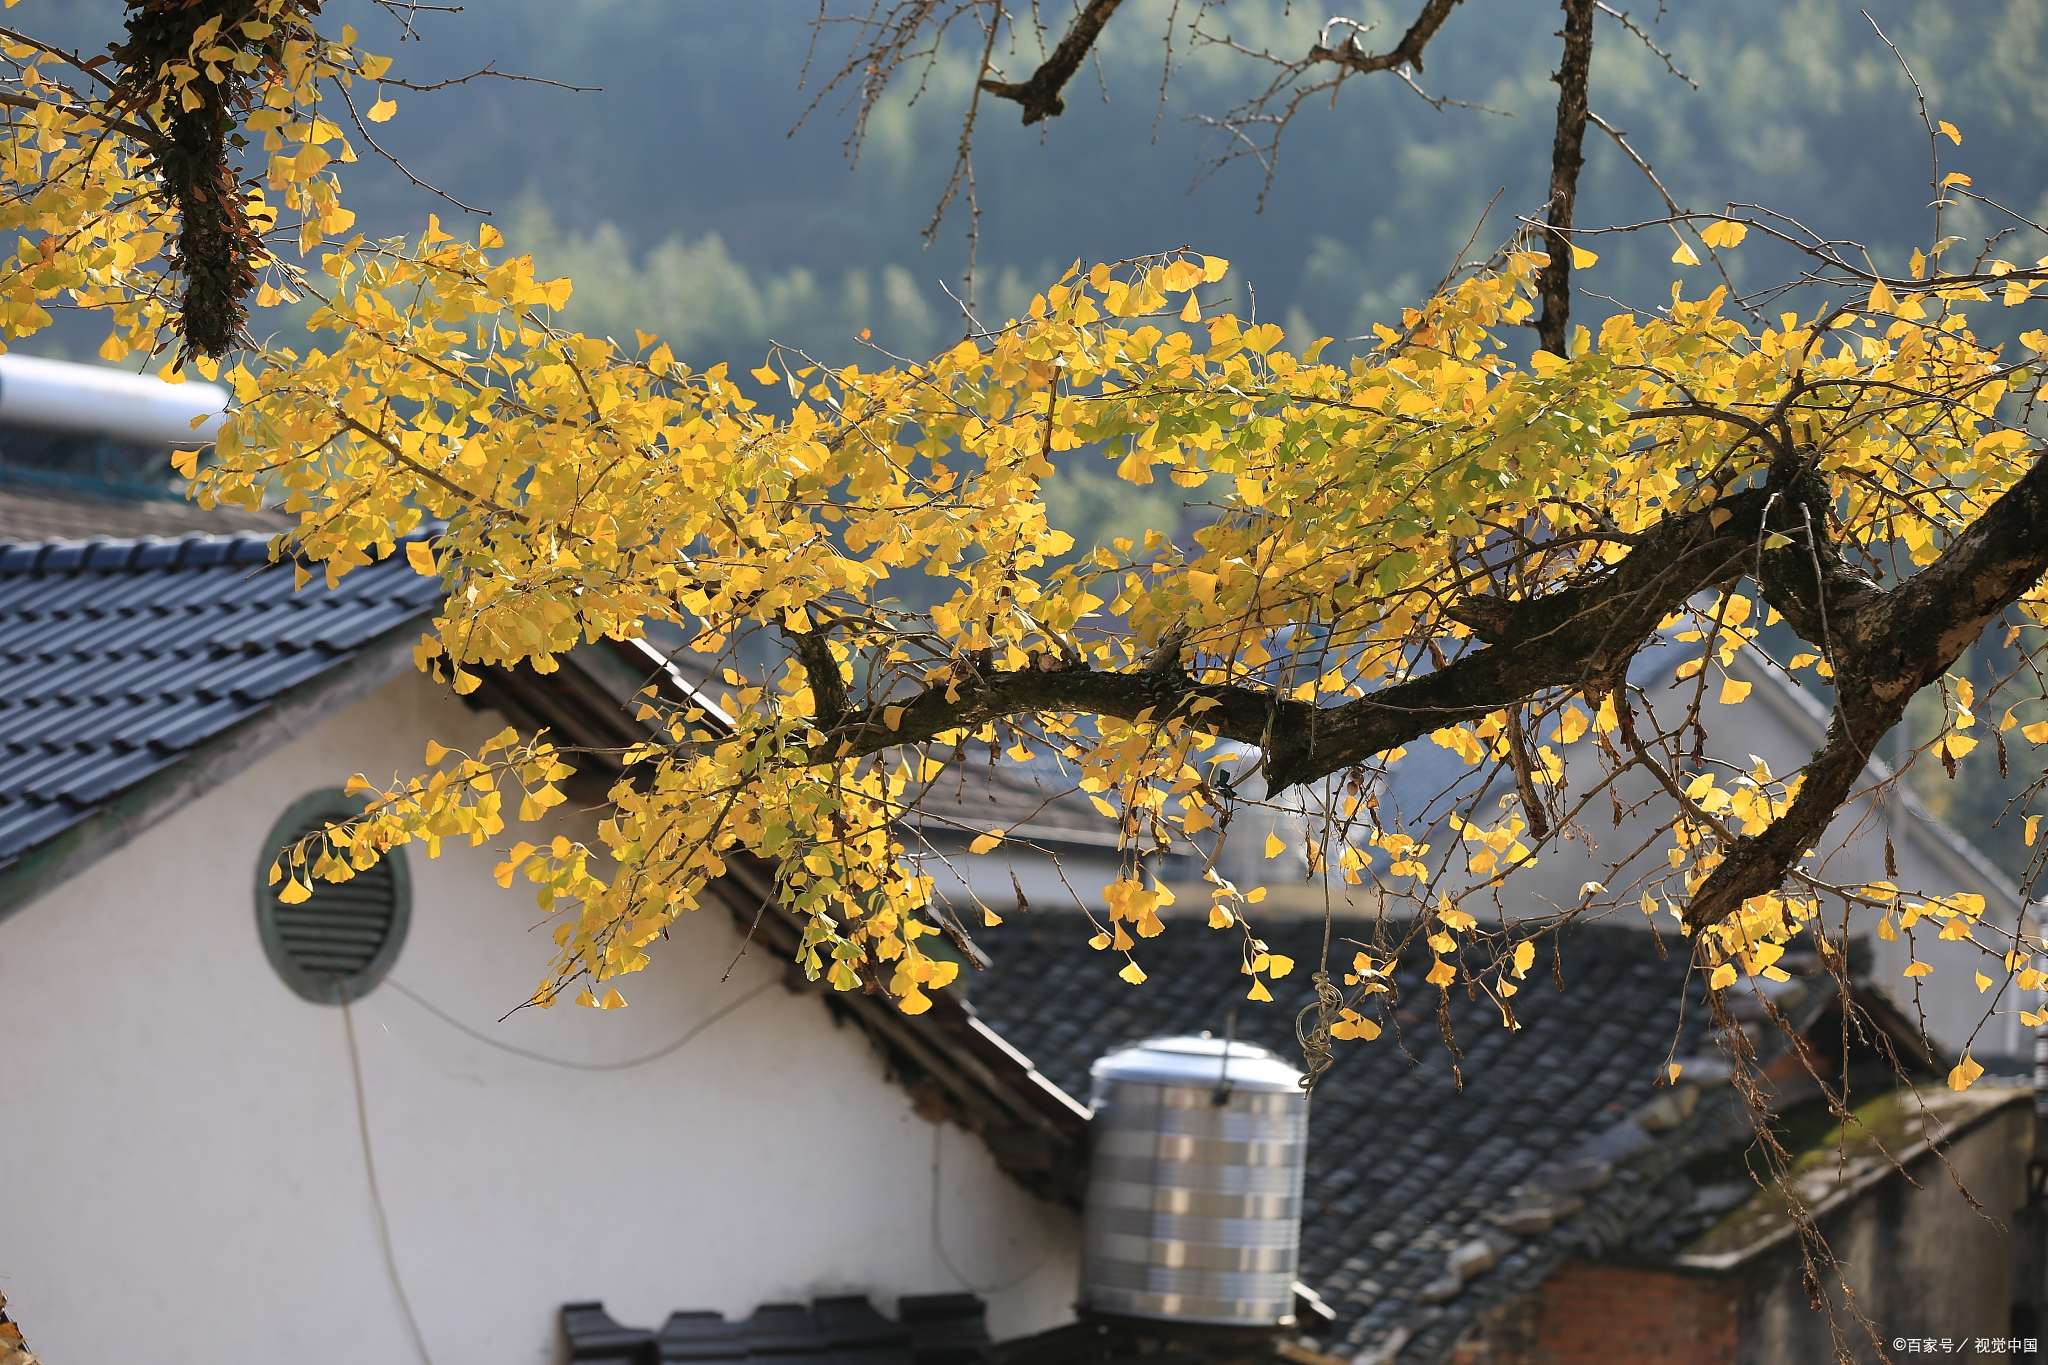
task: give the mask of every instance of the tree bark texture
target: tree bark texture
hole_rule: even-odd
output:
[[[1572,260],[1568,233],[1574,219],[1577,185],[1584,161],[1583,138],[1588,118],[1588,85],[1594,33],[1595,0],[1562,0],[1565,17],[1563,56],[1554,80],[1560,87],[1544,237],[1549,260],[1536,281],[1544,309],[1536,323],[1539,348],[1563,357],[1567,354]]]

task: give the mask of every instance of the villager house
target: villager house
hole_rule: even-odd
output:
[[[736,872],[729,905],[683,920],[622,1011],[515,1012],[547,956],[529,894],[495,886],[490,848],[395,853],[386,870],[284,908],[261,875],[281,842],[347,808],[338,789],[349,773],[415,772],[429,739],[469,750],[512,722],[614,746],[628,738],[620,700],[663,670],[643,655],[580,649],[560,675],[499,675],[470,707],[414,670],[409,652],[439,587],[396,558],[298,593],[259,537],[43,543],[0,549],[0,1037],[8,1041],[0,1177],[0,1277],[32,1348],[48,1360],[322,1360],[549,1361],[562,1303],[593,1298],[648,1319],[683,1301],[743,1317],[759,1302],[854,1292],[879,1300],[986,1288],[987,1330],[1016,1337],[1066,1320],[1073,1294],[1076,1223],[1054,1182],[1082,1120],[1077,1106],[950,1007],[912,1037],[876,1002],[792,991],[786,920],[746,939],[765,884]],[[595,843],[590,817],[567,814],[556,826]]]

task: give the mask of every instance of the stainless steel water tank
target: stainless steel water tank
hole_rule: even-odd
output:
[[[1307,1124],[1307,1095],[1298,1087],[1300,1073],[1268,1049],[1240,1042],[1227,1043],[1206,1036],[1154,1039],[1107,1054],[1093,1065],[1091,1169],[1084,1220],[1081,1303],[1088,1311],[1184,1323],[1256,1327],[1292,1325]]]

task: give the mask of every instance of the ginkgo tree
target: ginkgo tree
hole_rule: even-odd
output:
[[[1376,887],[1406,918],[1431,985],[1511,998],[1534,959],[1533,936],[1619,905],[1673,905],[1714,989],[1762,975],[1803,935],[1838,963],[1847,907],[1943,923],[1942,937],[2031,989],[2042,947],[1951,888],[1841,883],[1811,853],[1836,813],[1876,781],[1869,759],[1923,688],[1946,699],[1933,759],[2048,743],[2036,657],[2048,611],[2048,467],[2031,427],[2048,335],[1989,345],[1969,317],[2033,308],[2048,265],[1935,239],[1897,276],[1761,210],[1671,216],[1708,250],[1777,249],[1806,257],[1801,308],[1763,321],[1682,273],[1700,258],[1682,237],[1670,305],[1563,331],[1554,254],[1591,269],[1602,233],[1539,224],[1445,285],[1341,364],[1204,300],[1228,263],[1190,252],[1070,268],[1013,318],[928,359],[828,369],[783,349],[746,374],[687,368],[649,334],[628,348],[555,325],[572,282],[542,279],[489,228],[368,241],[340,200],[354,117],[389,119],[407,86],[351,32],[318,33],[307,0],[144,1],[111,58],[87,58],[4,28],[5,336],[32,337],[61,305],[103,315],[109,361],[170,348],[169,379],[191,368],[230,384],[235,403],[209,457],[184,464],[202,504],[281,503],[297,520],[274,554],[334,583],[436,521],[406,552],[448,589],[416,662],[461,694],[493,667],[550,671],[578,643],[672,628],[715,669],[688,698],[649,688],[594,843],[516,838],[556,805],[579,756],[545,736],[505,732],[475,754],[432,748],[418,778],[356,783],[368,810],[279,857],[286,901],[353,874],[399,843],[506,845],[499,880],[535,886],[557,947],[533,1002],[618,1003],[618,984],[737,857],[771,864],[782,905],[802,920],[801,967],[834,989],[884,991],[915,1014],[958,968],[931,948],[933,883],[907,849],[907,818],[973,743],[1016,763],[1053,755],[1118,835],[1128,871],[1103,892],[1093,944],[1143,983],[1145,940],[1166,930],[1149,855],[1191,847],[1207,864],[1212,929],[1242,936],[1255,999],[1291,967],[1258,939],[1259,890],[1226,880],[1214,855],[1244,806],[1295,794],[1343,834],[1304,849],[1313,876]],[[1582,810],[1630,773],[1651,778],[1663,860],[1553,913],[1503,922],[1423,856],[1426,836],[1373,798],[1390,764],[1417,743],[1460,754],[1475,786],[1512,774],[1511,800],[1460,808],[1459,837],[1486,850],[1479,890],[1505,885],[1577,828]],[[1753,644],[1768,619],[1807,643],[1789,664],[1832,687],[1828,739],[1796,773],[1725,771],[1687,759],[1687,717],[1653,724],[1628,679],[1637,652],[1689,623],[1704,667]],[[1101,452],[1125,481],[1200,490],[1215,515],[1189,536],[1080,547],[1047,520],[1043,493],[1062,451]],[[1393,962],[1366,955],[1315,970],[1314,1039],[1368,1039]],[[2029,665],[1981,697],[1953,666],[2000,620]],[[254,345],[244,310],[279,299],[313,304],[304,338]],[[974,853],[1030,843],[1029,828],[969,830]],[[743,668],[738,642],[765,633],[782,642],[769,667]],[[1562,340],[1526,356],[1518,337],[1532,320]],[[789,394],[787,414],[763,408],[763,385]]]

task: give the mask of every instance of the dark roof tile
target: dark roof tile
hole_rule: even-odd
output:
[[[230,695],[249,700],[264,700],[320,673],[346,657],[322,650],[310,650],[293,654],[275,654],[248,661],[251,666],[233,679]]]
[[[38,571],[47,574],[67,573],[79,567],[91,546],[91,542],[69,541],[57,541],[49,544],[37,566]]]
[[[295,592],[292,564],[271,564],[268,539],[251,536],[55,542],[0,548],[0,868],[88,816],[119,792],[175,763],[196,746],[264,710],[278,695],[346,662],[360,646],[429,614],[438,600],[439,582],[414,574],[403,555],[357,570],[332,590],[320,575]]]
[[[11,864],[22,851],[53,838],[89,815],[92,810],[61,803],[16,802],[0,802],[0,868]]]
[[[177,761],[179,754],[146,749],[123,751],[108,749],[94,750],[79,746],[65,751],[79,756],[75,761],[40,775],[36,780],[24,786],[23,792],[30,800],[51,801],[62,799],[77,805],[95,804]]]
[[[210,537],[188,537],[183,543],[179,561],[180,565],[196,567],[211,567],[223,565],[228,562],[232,544],[229,540]]]
[[[162,569],[176,563],[180,542],[155,536],[143,536],[138,539],[136,553],[127,566],[134,569]]]
[[[110,738],[120,743],[138,746],[148,744],[162,750],[175,750],[189,748],[221,732],[260,707],[260,702],[229,697],[216,700],[194,699],[166,711],[154,707],[146,708],[138,719]]]
[[[1402,1018],[1375,1042],[1342,1044],[1313,1098],[1300,1275],[1338,1310],[1324,1349],[1351,1356],[1415,1312],[1414,1294],[1443,1275],[1447,1250],[1476,1235],[1480,1212],[1505,1203],[1507,1188],[1614,1132],[1612,1122],[1653,1097],[1656,1070],[1676,1041],[1682,1056],[1698,1044],[1704,1011],[1693,1010],[1681,1031],[1672,1006],[1689,991],[1686,952],[1670,944],[1661,960],[1647,930],[1584,925],[1563,938],[1563,992],[1551,985],[1547,945],[1514,1004],[1523,1029],[1511,1035],[1489,1003],[1453,995],[1448,1012],[1462,1056],[1455,1073],[1436,1023],[1437,992],[1409,969],[1396,974]],[[1260,936],[1299,964],[1268,1005],[1248,1002],[1239,968],[1242,939],[1179,920],[1135,952],[1151,980],[1134,988],[1117,979],[1122,955],[1087,950],[1093,927],[1077,912],[1032,911],[975,934],[995,964],[969,981],[969,999],[984,1021],[1071,1095],[1088,1095],[1090,1063],[1117,1045],[1151,1035],[1224,1031],[1235,1009],[1237,1036],[1298,1056],[1294,1016],[1313,999],[1306,982],[1321,952],[1321,920],[1277,920],[1261,925]],[[1414,1339],[1401,1361],[1436,1361],[1474,1317],[1556,1262],[1577,1234],[1562,1226],[1522,1244],[1528,1259],[1478,1275]],[[1349,962],[1345,938],[1373,942],[1376,921],[1338,919],[1333,959]],[[1368,1279],[1380,1289],[1361,1298],[1351,1291]]]
[[[92,570],[116,570],[126,568],[139,548],[134,541],[110,541],[96,543],[88,554],[84,566]]]
[[[47,775],[84,760],[87,756],[66,749],[35,745],[18,748],[0,745],[0,798],[21,796],[32,786],[42,781]]]
[[[370,605],[366,610],[338,611],[318,622],[322,629],[305,637],[307,642],[335,650],[350,649],[418,616],[420,608],[408,602],[392,601]]]
[[[78,707],[66,702],[54,700],[21,708],[11,708],[8,712],[7,742],[10,748],[26,748],[46,742],[63,743],[62,733],[80,712]]]

